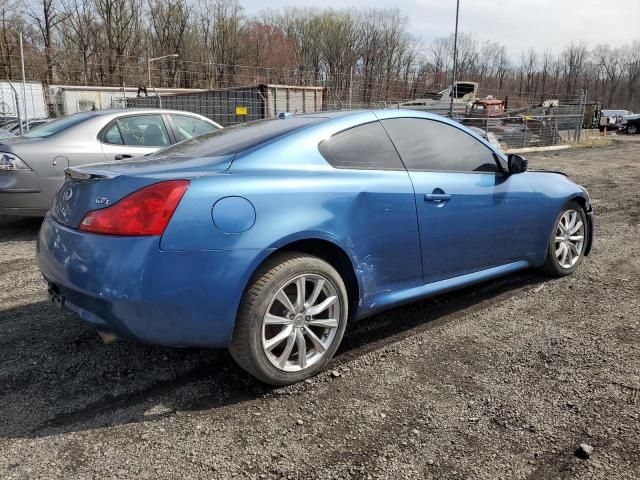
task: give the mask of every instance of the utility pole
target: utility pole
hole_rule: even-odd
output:
[[[455,84],[456,80],[457,58],[457,44],[458,32],[459,10],[460,0],[457,0],[456,11],[455,29],[454,38],[453,66],[453,75],[451,87],[449,116],[453,119],[453,110],[454,96],[457,94]]]

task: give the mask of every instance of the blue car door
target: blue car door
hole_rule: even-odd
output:
[[[377,120],[341,131],[322,141],[319,146],[319,152],[335,170],[332,174],[333,184],[332,189],[352,192],[347,196],[339,196],[333,201],[341,203],[339,220],[347,222],[345,243],[350,247],[362,284],[362,295],[361,312],[376,308],[380,302],[380,296],[388,296],[391,292],[420,286],[422,282],[420,243],[415,209],[414,194],[410,178],[397,152],[379,121]]]
[[[495,158],[494,152],[483,143],[462,129],[444,122],[423,118],[394,118],[381,121],[409,171],[414,188],[420,236],[424,283],[430,283],[525,259],[534,252],[539,235],[532,235],[530,213],[535,201],[535,195],[523,174],[508,175],[503,160]]]

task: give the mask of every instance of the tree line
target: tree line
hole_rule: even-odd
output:
[[[179,56],[151,63],[151,82],[153,87],[196,88],[219,88],[265,83],[325,86],[330,103],[370,104],[417,97],[446,88],[452,80],[453,36],[425,43],[409,33],[409,19],[398,9],[330,9],[286,8],[249,15],[236,0],[0,0],[0,78],[20,79],[21,75],[18,34],[22,31],[27,78],[53,84],[135,86],[148,83],[147,59],[175,53]],[[604,106],[640,110],[640,41],[621,47],[598,45],[590,49],[583,43],[570,43],[557,53],[532,48],[511,59],[505,45],[462,32],[458,40],[458,79],[480,82],[482,93],[534,103],[548,98],[575,99],[581,89],[587,89],[589,99],[601,101]]]

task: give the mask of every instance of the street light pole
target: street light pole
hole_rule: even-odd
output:
[[[460,0],[457,0],[456,11],[455,29],[454,40],[453,65],[453,75],[451,88],[450,101],[450,109],[449,113],[451,118],[453,118],[453,110],[454,96],[457,92],[457,89],[455,87],[456,78],[457,60],[457,44],[458,32],[459,10]]]
[[[151,86],[151,62],[155,62],[157,60],[161,60],[164,58],[176,58],[180,56],[176,53],[172,53],[172,54],[154,58],[147,58],[147,71],[149,78],[149,83],[148,87],[153,90],[158,98],[158,108],[162,108],[162,100],[159,95],[157,90]]]
[[[150,89],[151,87],[151,59],[149,58],[147,59],[148,63],[148,84],[147,84]]]
[[[177,54],[171,54],[153,58],[148,58],[147,60],[148,72],[148,88],[152,89],[153,88],[151,84],[151,63],[155,61],[160,60],[167,58],[175,58],[179,57],[179,54],[175,53]],[[158,98],[159,100],[159,96],[158,94]],[[161,102],[160,105],[161,107]]]

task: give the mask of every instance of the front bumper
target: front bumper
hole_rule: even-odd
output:
[[[54,299],[100,330],[140,342],[172,346],[226,347],[231,339],[237,310],[245,285],[258,262],[266,252],[255,250],[223,251],[163,251],[159,249],[160,237],[118,237],[87,234],[61,225],[47,215],[40,231],[37,246],[37,260]]]

